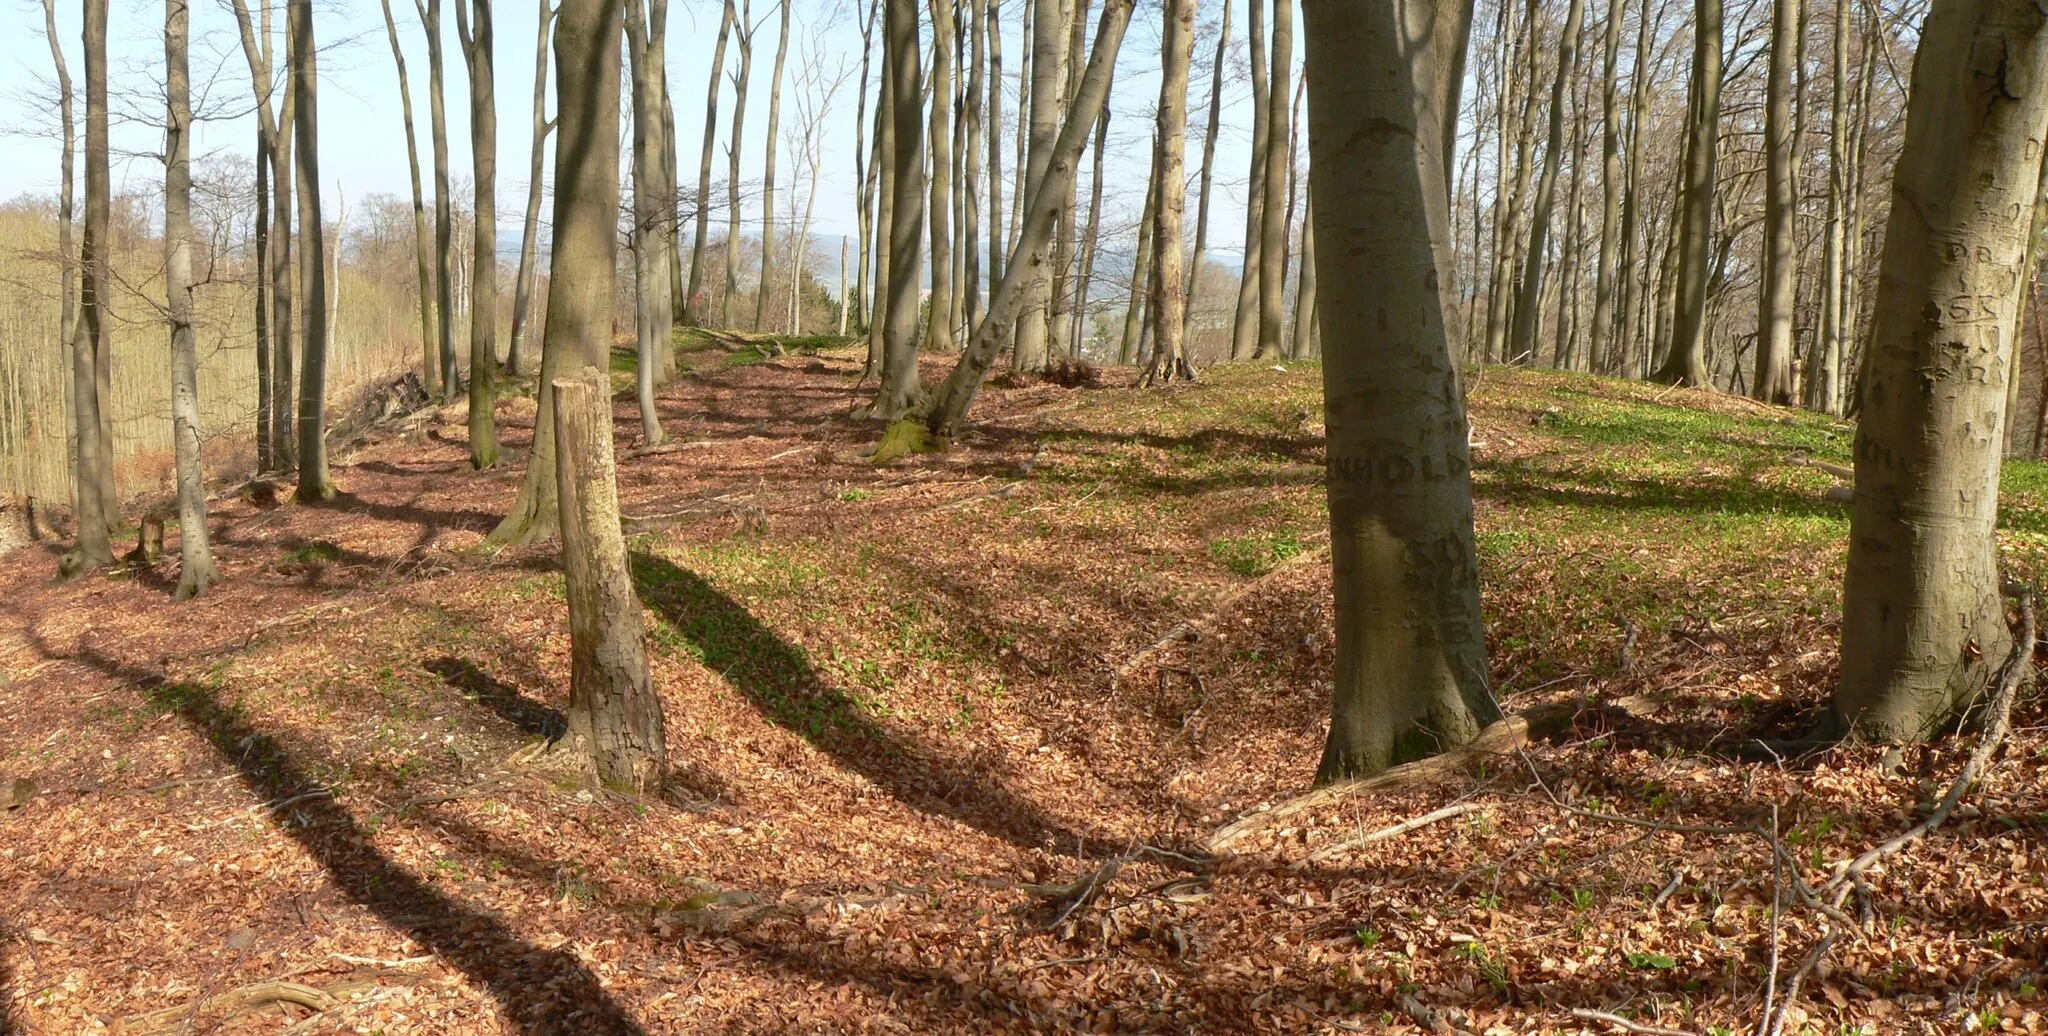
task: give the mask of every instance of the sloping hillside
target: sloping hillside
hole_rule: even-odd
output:
[[[992,386],[978,426],[951,452],[876,468],[858,454],[876,430],[844,416],[861,398],[855,354],[765,356],[703,342],[660,402],[677,451],[622,458],[621,487],[676,768],[667,802],[628,802],[582,788],[538,748],[561,725],[569,662],[561,573],[549,549],[482,550],[520,472],[469,472],[459,409],[386,431],[336,462],[333,506],[224,504],[216,512],[225,585],[196,603],[170,605],[171,563],[53,587],[54,545],[0,557],[0,774],[24,801],[0,817],[0,993],[16,1026],[30,1032],[1191,1032],[1614,1031],[1571,1010],[1602,1010],[1695,1033],[1754,1025],[1772,950],[1770,853],[1745,837],[1637,829],[1566,815],[1545,792],[1596,810],[1709,826],[1777,823],[1813,876],[1903,826],[1955,768],[1969,742],[1910,752],[1895,776],[1858,748],[1777,766],[1735,761],[1725,750],[1755,733],[1796,734],[1831,683],[1846,508],[1823,497],[1836,478],[1799,460],[1847,464],[1848,427],[1724,397],[1560,374],[1488,369],[1473,392],[1478,524],[1496,684],[1507,709],[1578,702],[1569,733],[1432,784],[1299,814],[1212,858],[1207,839],[1224,822],[1304,790],[1321,746],[1330,659],[1318,372],[1237,365],[1175,391]],[[1811,1031],[1954,1032],[1969,1024],[2036,1029],[2048,911],[2048,716],[2028,701],[2015,742],[1961,818],[1875,875],[1871,927],[1807,982]],[[2038,578],[2048,557],[2048,473],[2024,463],[2008,473],[2007,551],[2015,576]],[[1471,811],[1420,830],[1349,849],[1339,843],[1457,802]],[[1790,911],[1776,931],[1786,972],[1806,953],[1816,926]],[[503,400],[507,446],[524,447],[534,407]],[[617,418],[622,445],[639,427],[627,392]]]

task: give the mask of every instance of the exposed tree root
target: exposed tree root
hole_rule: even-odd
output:
[[[347,994],[376,985],[374,981],[357,979],[321,988],[286,980],[271,980],[251,984],[193,1003],[126,1017],[114,1029],[123,1036],[150,1036],[188,1031],[192,1020],[201,1012],[222,1021],[272,1003],[293,1003],[317,1013],[337,1006]]]

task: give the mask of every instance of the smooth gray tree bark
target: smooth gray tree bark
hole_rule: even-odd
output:
[[[302,502],[325,501],[335,496],[327,461],[325,434],[325,376],[329,347],[328,308],[321,302],[328,297],[324,222],[321,215],[317,107],[317,49],[311,0],[288,0],[289,61],[295,97],[292,127],[295,138],[299,215],[302,237],[300,281],[311,304],[306,307],[305,334],[299,384],[297,427],[298,451],[298,484],[295,496]]]
[[[200,595],[220,580],[209,537],[197,382],[198,358],[193,324],[190,154],[193,117],[190,105],[189,35],[190,14],[187,0],[166,0],[165,48],[166,72],[165,279],[170,342],[174,458],[179,519],[181,572],[173,599],[181,601]]]
[[[537,3],[538,19],[532,116],[532,141],[530,156],[527,205],[523,222],[519,263],[515,278],[512,323],[505,367],[508,374],[516,377],[526,372],[525,344],[529,338],[530,314],[538,277],[537,252],[539,218],[543,194],[546,141],[556,124],[546,116],[546,94],[551,33],[555,11],[552,0],[541,0]],[[417,186],[417,165],[415,160],[415,182]]]
[[[1996,527],[2006,378],[2015,353],[2030,231],[2048,124],[2048,15],[2025,0],[1935,0],[1919,37],[1902,147],[1894,176],[1855,450],[1856,481],[1843,600],[1841,679],[1831,705],[1836,728],[1876,741],[1933,738],[1986,687],[2011,649],[1999,573]]]
[[[105,413],[108,397],[101,389],[100,368],[107,366],[112,342],[106,324],[103,296],[106,291],[111,195],[107,93],[107,0],[85,0],[82,37],[86,102],[84,155],[85,177],[83,230],[79,254],[80,280],[79,312],[70,344],[74,427],[75,544],[59,561],[59,578],[69,578],[113,562],[110,532],[119,518],[112,463],[113,443]]]
[[[473,186],[469,340],[468,429],[470,462],[477,471],[495,467],[501,458],[494,413],[497,376],[496,338],[498,299],[497,279],[496,172],[497,148],[494,59],[494,18],[491,0],[457,0],[457,27],[469,78]]]

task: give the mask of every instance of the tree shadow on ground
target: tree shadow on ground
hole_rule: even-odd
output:
[[[952,761],[887,729],[859,702],[823,678],[801,649],[782,639],[743,606],[701,578],[661,558],[637,551],[631,558],[635,586],[644,602],[656,610],[711,670],[740,690],[769,720],[796,732],[842,765],[858,773],[912,808],[944,816],[1026,849],[1048,849],[1085,856],[1112,856],[1131,848],[1127,841],[1082,835],[1002,783],[999,775],[960,773]]]
[[[1474,467],[1473,493],[1476,499],[1519,505],[1542,504],[1583,509],[1594,513],[1660,511],[1846,519],[1846,505],[1822,498],[1820,494],[1760,484],[1742,476],[1699,473],[1684,481],[1647,477],[1590,477],[1583,471],[1529,468],[1485,462]]]
[[[522,695],[519,688],[496,679],[469,660],[452,656],[442,656],[423,662],[421,666],[470,699],[485,706],[525,734],[545,736],[551,743],[566,733],[566,717],[556,709]]]
[[[211,689],[195,683],[172,683],[159,674],[132,667],[88,650],[69,657],[44,649],[44,657],[67,657],[141,690],[155,708],[174,713],[206,741],[224,762],[235,768],[243,784],[262,801],[271,821],[319,864],[339,891],[459,970],[498,1001],[511,1024],[523,1032],[554,1034],[636,1034],[644,1031],[604,989],[596,977],[571,953],[543,950],[523,940],[490,915],[453,900],[382,854],[356,817],[333,800],[332,791],[303,771],[274,736],[251,727],[237,706],[221,704]]]

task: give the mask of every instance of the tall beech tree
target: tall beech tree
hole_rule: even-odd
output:
[[[442,373],[443,399],[452,401],[460,382],[453,336],[454,313],[453,224],[446,118],[441,0],[413,0],[427,39],[429,61],[430,123],[435,199],[435,227],[434,250],[438,346]]]
[[[1774,0],[1772,38],[1768,70],[1765,137],[1767,172],[1762,284],[1758,325],[1756,363],[1752,394],[1766,403],[1793,403],[1792,363],[1796,298],[1795,187],[1797,157],[1793,132],[1793,74],[1798,52],[1798,35],[1804,23],[1801,0]]]
[[[1515,301],[1509,351],[1510,356],[1536,356],[1540,350],[1538,336],[1545,279],[1546,249],[1560,169],[1563,165],[1567,91],[1576,68],[1585,0],[1568,0],[1565,23],[1559,31],[1556,70],[1551,86],[1547,139],[1542,167],[1537,184],[1518,295]],[[1575,228],[1567,227],[1565,234],[1574,234]]]
[[[923,401],[917,362],[917,331],[925,208],[923,165],[924,159],[920,61],[916,4],[911,0],[884,0],[884,71],[888,84],[884,107],[887,111],[889,179],[885,186],[889,195],[886,226],[888,270],[878,392],[870,410],[874,417],[892,421],[908,414]]]
[[[257,120],[257,189],[260,194],[267,178],[271,190],[268,226],[263,226],[263,200],[258,201],[256,248],[259,266],[269,273],[267,306],[260,287],[256,306],[257,339],[269,343],[268,385],[270,462],[264,470],[290,470],[295,464],[293,387],[295,363],[294,346],[292,237],[294,168],[292,161],[292,127],[295,111],[295,92],[289,75],[272,111],[274,93],[271,6],[264,3],[259,18],[252,18],[247,0],[233,0],[241,47],[251,74]]]
[[[414,222],[416,269],[419,287],[419,314],[422,350],[422,379],[430,395],[440,392],[440,369],[436,358],[435,319],[431,246],[429,242],[415,128],[410,98],[409,81],[401,43],[389,0],[380,0],[390,46],[396,67],[399,86],[402,119],[405,132]],[[547,3],[541,3],[544,21],[549,8]]]
[[[199,595],[221,579],[213,558],[208,528],[197,379],[198,361],[193,319],[193,292],[190,148],[193,119],[190,103],[189,35],[190,12],[187,0],[167,0],[164,38],[166,107],[164,223],[166,312],[169,326],[172,417],[177,510],[179,515],[181,572],[174,596],[179,602]]]
[[[1215,150],[1220,128],[1222,97],[1231,24],[1231,1],[1223,0],[1220,23],[1212,67],[1206,127],[1198,176],[1197,214],[1193,244],[1186,274],[1184,332],[1191,338],[1202,268],[1205,262],[1212,189]]]
[[[57,25],[56,0],[43,0],[46,36],[56,77],[60,132],[60,159],[57,239],[59,270],[59,349],[71,350],[77,318],[78,262],[74,253],[76,128],[74,114],[74,90]],[[257,441],[260,467],[266,470],[268,457],[267,412],[268,366],[261,327],[262,294],[259,290],[257,363],[259,372]],[[75,496],[86,480],[73,478],[74,513],[82,513]],[[259,215],[256,232],[260,242],[264,227]]]
[[[1284,349],[1285,289],[1288,242],[1287,213],[1290,185],[1284,172],[1290,163],[1295,143],[1291,130],[1289,82],[1293,58],[1293,0],[1272,0],[1271,55],[1267,70],[1267,148],[1262,180],[1259,319],[1256,356],[1263,357],[1282,355]],[[1155,261],[1163,267],[1166,257],[1155,249]]]
[[[778,43],[769,86],[769,101],[765,139],[762,189],[760,278],[756,294],[754,328],[762,330],[770,329],[767,321],[771,298],[779,297],[772,287],[776,273],[775,206],[782,86],[790,38],[791,0],[779,0],[780,18]]]
[[[952,0],[929,0],[933,40],[931,73],[927,81],[932,94],[929,118],[929,207],[927,221],[929,232],[931,263],[929,304],[924,347],[935,352],[950,352],[953,346],[952,315],[954,298],[952,225],[950,220],[953,183],[951,100],[954,70]]]
[[[689,326],[699,326],[705,322],[703,287],[704,256],[707,244],[710,195],[718,119],[720,86],[723,79],[727,44],[737,17],[733,0],[724,0],[720,25],[714,46],[706,95],[706,114],[700,155],[699,176],[694,198],[694,228],[687,287],[680,304],[682,322]]]
[[[85,174],[83,230],[79,252],[80,286],[78,317],[70,344],[74,427],[75,543],[59,561],[59,576],[67,578],[113,562],[110,532],[119,519],[112,462],[113,442],[105,412],[108,396],[101,386],[109,381],[111,340],[104,310],[107,282],[111,189],[108,133],[107,80],[107,0],[85,0],[82,36],[86,103],[84,156]]]
[[[1186,105],[1197,0],[1170,0],[1163,10],[1164,21],[1161,48],[1162,79],[1157,116],[1158,159],[1154,172],[1160,187],[1153,219],[1154,261],[1150,277],[1151,307],[1155,346],[1147,372],[1147,382],[1164,382],[1192,372],[1184,352],[1186,287],[1183,278],[1183,217],[1185,206]],[[1292,0],[1277,0],[1282,7]]]
[[[519,264],[515,276],[511,331],[507,352],[506,371],[515,377],[526,371],[525,344],[529,338],[530,310],[538,279],[537,252],[538,225],[543,193],[543,178],[546,141],[556,124],[547,117],[548,58],[555,10],[551,0],[541,0],[537,5],[539,23],[535,55],[535,76],[532,113],[532,138],[528,182],[528,198],[523,222]],[[417,164],[415,160],[414,179],[417,188]]]
[[[665,731],[659,700],[652,687],[647,664],[643,610],[632,585],[618,511],[608,378],[619,205],[618,134],[624,5],[634,0],[561,0],[555,40],[559,134],[556,154],[550,301],[546,318],[544,357],[562,356],[564,370],[549,381],[558,448],[555,452],[571,644],[569,738],[604,785],[631,793],[658,794],[666,775]]]
[[[1996,524],[2008,367],[2015,362],[2021,299],[2034,271],[2024,270],[2048,124],[2048,15],[2025,0],[1934,0],[1920,35],[1879,275],[1855,446],[1856,481],[1844,591],[1840,680],[1831,705],[1836,727],[1876,741],[1930,739],[1987,686],[2011,647],[1999,575]]]
[[[926,427],[933,436],[944,442],[956,433],[1002,347],[1008,329],[1015,324],[1026,303],[1028,287],[1048,261],[1055,217],[1064,200],[1067,183],[1076,177],[1079,155],[1107,100],[1113,68],[1130,16],[1134,0],[1106,0],[1101,10],[1096,36],[1081,82],[1057,136],[1040,190],[1030,195],[1025,214],[1020,220],[1017,243],[1004,265],[1004,276],[991,293],[987,312],[970,337],[927,414]]]
[[[497,140],[494,83],[494,34],[492,0],[456,0],[457,27],[469,77],[473,188],[469,339],[468,432],[471,467],[481,470],[497,466],[500,450],[495,428],[497,277],[496,174]]]
[[[1029,73],[1029,104],[1020,103],[1021,131],[1029,134],[1024,164],[1024,185],[1016,200],[1019,210],[1029,206],[1040,192],[1060,127],[1062,67],[1066,47],[1065,20],[1061,15],[1061,0],[1027,0],[1030,10],[1028,69]],[[1031,282],[1016,326],[1012,359],[1014,369],[1030,372],[1042,370],[1047,362],[1053,271],[1049,263],[1035,271]],[[1063,213],[1055,205],[1053,218],[1057,224]]]
[[[1694,51],[1679,211],[1674,217],[1677,223],[1674,321],[1663,363],[1653,376],[1654,380],[1703,388],[1713,387],[1706,356],[1707,311],[1714,264],[1713,237],[1723,53],[1722,0],[1695,0]]]
[[[665,345],[672,333],[673,322],[667,224],[673,191],[667,184],[662,156],[667,147],[662,105],[667,9],[666,0],[627,0],[625,24],[631,69],[633,122],[631,170],[634,184],[631,240],[635,266],[636,385],[643,445],[656,445],[666,438],[659,420],[655,393],[667,364]]]
[[[1260,293],[1260,252],[1263,230],[1262,206],[1265,194],[1264,184],[1270,132],[1268,107],[1270,86],[1267,78],[1264,0],[1248,0],[1247,58],[1251,89],[1252,128],[1244,242],[1237,304],[1233,320],[1230,357],[1235,360],[1249,359],[1258,347]]]
[[[743,0],[734,31],[739,52],[739,66],[734,78],[735,91],[732,132],[729,140],[727,193],[728,209],[727,234],[724,251],[724,293],[721,305],[721,325],[727,328],[736,327],[739,284],[739,251],[741,232],[741,177],[745,116],[751,75],[755,26],[751,19],[751,0]]]
[[[326,456],[325,385],[329,343],[328,309],[322,302],[328,297],[324,222],[321,215],[317,109],[317,48],[311,0],[288,0],[287,16],[290,68],[295,96],[292,128],[295,138],[297,191],[302,238],[300,282],[312,303],[306,306],[305,332],[299,384],[297,427],[298,453],[298,483],[295,497],[303,502],[325,501],[335,496]]]
[[[1446,324],[1445,288],[1453,283],[1443,146],[1441,73],[1460,34],[1457,0],[1392,5],[1365,0],[1318,0],[1305,6],[1312,204],[1325,307],[1324,374],[1336,651],[1332,728],[1317,777],[1324,782],[1366,774],[1470,740],[1500,715],[1490,695],[1478,588],[1464,395]]]

